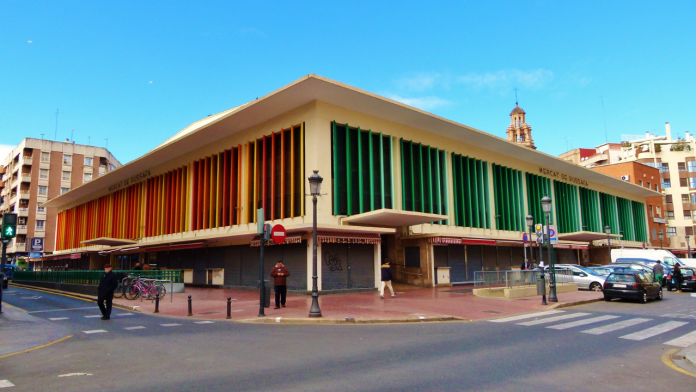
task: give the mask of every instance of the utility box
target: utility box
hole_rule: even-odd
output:
[[[450,280],[450,267],[437,267],[436,270],[436,284],[440,285],[441,284],[448,285],[451,283]]]
[[[546,293],[546,286],[544,273],[540,273],[536,275],[537,290],[537,294],[540,295],[545,295]]]

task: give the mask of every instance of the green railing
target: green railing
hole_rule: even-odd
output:
[[[27,281],[76,284],[94,285],[98,285],[104,271],[102,270],[78,270],[74,271],[16,271],[12,280],[18,282]],[[114,272],[118,275],[124,275],[130,274],[146,278],[162,280],[170,280],[174,283],[183,283],[183,270],[119,270]]]

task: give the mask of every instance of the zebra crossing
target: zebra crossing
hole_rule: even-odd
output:
[[[651,318],[636,317],[618,321],[616,320],[625,316],[613,315],[595,315],[591,313],[579,312],[567,312],[560,310],[547,311],[490,320],[493,323],[509,323],[525,327],[538,326],[555,330],[569,330],[575,328],[603,324],[589,329],[579,330],[580,333],[591,335],[600,335],[626,332],[618,337],[620,339],[634,341],[642,341],[662,335],[672,331],[685,333],[690,326],[692,330],[685,334],[664,342],[665,345],[686,348],[696,344],[696,324],[683,321],[669,321],[661,323]],[[659,324],[654,325],[655,321]]]

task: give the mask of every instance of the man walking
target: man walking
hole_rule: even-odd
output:
[[[275,309],[279,309],[281,306],[286,308],[286,303],[287,287],[286,278],[291,275],[289,271],[280,260],[272,270],[270,274],[274,279],[275,303]]]
[[[529,263],[528,259],[525,259],[521,265],[521,270],[528,270],[532,268],[531,264]]]
[[[101,320],[110,320],[110,316],[112,308],[112,303],[114,292],[118,286],[118,280],[110,264],[106,264],[104,267],[105,272],[102,277],[98,289],[98,305],[103,316]]]
[[[657,260],[657,263],[653,266],[654,278],[655,282],[659,283],[661,286],[664,274],[664,268],[662,265],[660,260]]]
[[[392,282],[393,277],[392,272],[390,266],[389,259],[386,259],[384,264],[381,267],[381,275],[380,298],[384,300],[384,289],[386,285],[391,293],[391,297],[396,297],[392,286]]]

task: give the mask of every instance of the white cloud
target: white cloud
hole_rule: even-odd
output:
[[[0,144],[0,163],[4,162],[6,157],[9,155],[16,146],[3,144]]]
[[[28,43],[32,43],[34,41],[29,40]]]
[[[445,99],[434,96],[415,97],[411,98],[404,97],[396,95],[389,95],[388,98],[398,101],[407,105],[415,107],[424,110],[430,110],[449,105],[452,103]]]
[[[152,84],[153,82],[154,81],[149,81],[148,84]]]
[[[552,71],[541,69],[527,71],[517,70],[501,70],[493,72],[477,73],[472,73],[458,77],[457,82],[478,88],[500,89],[502,88],[521,87],[531,89],[535,89],[542,88],[553,79],[554,75]]]
[[[430,89],[443,83],[443,76],[442,74],[430,72],[431,73],[420,73],[412,76],[406,77],[396,80],[397,85],[401,88],[416,91],[422,91]]]

